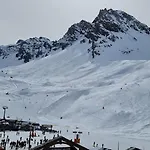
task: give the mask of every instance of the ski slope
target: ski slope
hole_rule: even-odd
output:
[[[119,147],[121,150],[125,150],[130,147],[135,147],[140,148],[145,150],[149,150],[149,145],[150,147],[149,140],[141,139],[135,139],[132,137],[123,137],[119,135],[103,133],[96,132],[98,133],[90,132],[89,136],[88,133],[89,132],[84,131],[82,132],[84,133],[80,134],[80,144],[91,150],[100,150],[100,149],[103,143],[105,148],[109,148],[113,150],[119,149],[118,148],[118,141],[119,143]],[[7,134],[11,140],[12,141],[16,141],[20,139],[21,136],[22,138],[23,142],[25,139],[29,137],[29,132],[20,132],[20,135],[16,135],[16,132],[6,132],[6,136]],[[32,148],[33,147],[38,145],[34,143],[35,138],[36,140],[36,142],[40,142],[40,139],[44,139],[44,137],[45,135],[47,139],[52,139],[54,135],[57,137],[57,134],[50,133],[46,133],[44,136],[41,131],[38,131],[36,132],[38,136],[33,138],[33,141],[31,141]],[[63,132],[59,135],[73,140],[75,137],[75,135],[71,132],[73,131],[75,131],[71,128],[64,127],[64,128],[59,127],[59,131],[61,128],[61,132]],[[56,146],[57,147],[63,146],[64,147],[68,145],[63,144],[59,145],[58,143]],[[94,141],[97,145],[98,143],[98,147],[93,147],[93,143]],[[7,144],[6,149],[8,150],[10,149],[9,144]],[[28,143],[27,145],[25,149],[28,149]],[[2,139],[1,137],[0,140]],[[67,131],[68,129],[68,133]]]
[[[51,42],[46,38],[31,38],[23,42],[24,46],[16,44],[5,46],[1,46],[0,67],[0,113],[3,118],[3,111],[2,106],[9,106],[5,116],[15,119],[21,119],[29,121],[35,121],[43,124],[47,123],[53,125],[55,129],[62,130],[63,135],[69,138],[73,138],[72,131],[77,127],[83,132],[82,139],[82,144],[92,149],[92,144],[94,141],[100,145],[104,143],[108,148],[117,149],[118,140],[122,149],[125,149],[131,146],[136,146],[143,149],[148,150],[150,146],[150,87],[150,38],[148,26],[142,24],[133,18],[127,15],[118,25],[124,31],[114,32],[107,28],[103,31],[109,32],[109,36],[104,34],[96,33],[94,24],[82,20],[80,23],[74,24],[71,28],[60,40]],[[116,11],[115,16],[112,10],[105,11],[108,13],[99,14],[99,27],[102,29],[101,22],[106,20],[110,21],[111,25],[117,21],[116,14],[123,14],[119,11]],[[29,63],[24,64],[24,55],[20,54],[21,59],[17,56],[19,48],[23,52],[30,52],[32,56]],[[94,49],[92,49],[92,44],[91,37],[86,37],[87,33],[92,33],[97,40],[94,40]],[[43,54],[36,58],[38,51],[42,50]],[[13,132],[8,133],[13,138],[17,138]],[[29,133],[22,133],[24,139]],[[92,51],[99,53],[94,55],[93,59]],[[62,50],[65,45],[67,44],[66,49]],[[69,129],[69,133],[66,133],[66,129]],[[86,134],[90,131],[90,135]],[[47,42],[46,47],[44,42]]]
[[[76,48],[70,48],[37,61],[32,61],[26,64],[1,69],[0,74],[0,94],[1,98],[0,102],[0,106],[8,105],[9,109],[7,111],[7,117],[36,121],[44,123],[48,123],[71,126],[80,126],[84,129],[95,131],[100,130],[117,133],[130,133],[149,135],[150,121],[149,123],[150,111],[149,109],[150,105],[150,92],[149,88],[150,80],[149,81],[150,73],[150,61],[146,60],[125,60],[102,63],[89,59],[89,54]],[[0,109],[0,114],[3,114],[3,109]],[[7,91],[9,95],[6,95]]]

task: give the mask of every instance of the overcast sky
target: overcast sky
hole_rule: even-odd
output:
[[[52,40],[56,40],[63,36],[63,35],[72,24],[78,22],[83,19],[88,21],[92,21],[98,14],[99,10],[105,8],[111,8],[116,9],[123,10],[132,15],[144,23],[150,26],[150,16],[149,18],[150,11],[149,6],[150,8],[150,0],[0,0],[0,45],[4,44],[8,44],[15,43],[19,39],[25,39],[31,37],[38,36],[36,37],[43,36],[47,37]]]

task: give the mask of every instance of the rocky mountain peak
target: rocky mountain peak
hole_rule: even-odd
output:
[[[82,20],[78,23],[76,23],[71,26],[63,37],[57,41],[51,41],[47,38],[43,37],[36,37],[25,40],[20,39],[14,45],[0,46],[0,56],[2,59],[6,59],[10,55],[11,55],[13,52],[18,60],[23,60],[25,63],[37,58],[45,57],[49,55],[52,51],[61,50],[63,50],[69,46],[71,46],[78,40],[80,45],[84,43],[86,43],[86,48],[89,54],[91,51],[93,59],[96,55],[101,55],[102,51],[107,48],[112,48],[114,44],[115,46],[118,40],[121,44],[124,39],[132,40],[135,42],[139,41],[138,37],[141,37],[141,35],[149,35],[150,33],[150,28],[146,25],[138,21],[137,19],[123,11],[110,9],[102,9],[97,16],[93,21],[94,22],[87,22],[89,21]],[[118,50],[122,53],[128,54],[134,51],[132,47],[132,49],[128,48],[127,44],[126,48],[120,49]],[[137,38],[136,35],[139,34]]]
[[[149,27],[144,24],[143,24],[136,19],[132,16],[123,11],[110,9],[106,10],[108,9],[103,9],[102,11],[101,9],[97,17],[94,19],[93,23],[95,24],[99,24],[99,26],[103,27],[107,30],[117,32],[125,32],[131,28],[137,31],[144,32],[148,34],[150,34],[150,30]]]
[[[141,33],[143,33],[150,34],[150,28],[146,25],[140,22],[132,16],[123,11],[118,10],[108,9],[105,8],[105,9],[100,10],[99,14],[98,15],[93,21],[92,23],[82,20],[78,23],[72,25],[68,30],[61,40],[67,42],[69,45],[73,43],[72,42],[76,41],[82,37],[85,38],[96,41],[103,36],[105,36],[107,37],[111,35],[111,36],[116,32],[126,33],[128,30],[133,29]]]
[[[79,39],[79,37],[83,36],[84,35],[91,30],[92,32],[93,27],[94,26],[90,23],[84,20],[79,21],[81,22],[72,25],[68,30],[61,40],[68,42],[68,44],[73,44],[71,43]]]

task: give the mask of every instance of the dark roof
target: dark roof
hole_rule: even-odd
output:
[[[133,147],[131,147],[126,150],[141,150],[141,149]]]
[[[98,150],[111,150],[113,149],[105,148],[101,148]]]
[[[33,150],[40,150],[44,148],[44,149],[48,149],[49,147],[54,145],[57,144],[64,144],[65,141],[65,144],[69,145],[69,146],[78,148],[80,150],[89,150],[89,149],[82,146],[66,138],[62,136],[58,136],[60,137],[57,137],[48,141],[49,142],[44,143],[41,145],[39,145],[33,148],[30,149]]]

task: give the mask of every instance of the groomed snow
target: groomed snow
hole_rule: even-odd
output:
[[[56,127],[63,128],[67,126],[73,129],[77,126],[79,126],[81,130],[86,132],[91,131],[90,145],[94,140],[98,140],[99,144],[106,143],[111,148],[115,148],[118,141],[121,141],[125,148],[129,147],[131,144],[147,148],[150,146],[149,142],[150,132],[150,120],[149,122],[150,114],[150,92],[149,88],[150,80],[150,60],[130,60],[106,61],[104,64],[104,61],[91,60],[88,53],[85,50],[87,46],[83,44],[80,50],[75,46],[37,61],[32,61],[26,64],[12,67],[4,68],[0,70],[0,106],[7,105],[9,109],[7,110],[6,115],[12,118],[35,121],[42,123],[48,123],[52,124]],[[89,145],[86,133],[84,143]],[[0,113],[2,116],[3,110],[1,107]]]

